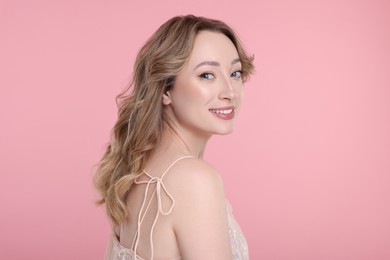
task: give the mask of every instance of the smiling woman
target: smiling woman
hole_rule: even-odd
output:
[[[241,104],[243,83],[241,78],[242,66],[235,47],[228,37],[221,33],[210,31],[200,31],[196,37],[192,51],[188,61],[180,72],[176,76],[175,83],[175,87],[168,91],[163,96],[163,102],[166,107],[166,113],[174,125],[176,130],[188,135],[187,131],[193,132],[195,131],[201,136],[205,136],[202,139],[203,147],[210,136],[214,134],[227,134],[233,132],[234,121],[234,117],[238,112]]]
[[[243,84],[253,70],[252,58],[246,54],[234,32],[224,23],[220,21],[190,15],[175,17],[163,24],[146,43],[140,51],[135,62],[133,78],[130,88],[118,96],[119,106],[119,118],[113,130],[112,140],[100,162],[94,182],[102,197],[99,203],[105,205],[112,224],[113,232],[105,259],[248,259],[248,249],[244,236],[233,216],[229,204],[225,198],[222,181],[217,171],[202,158],[208,141],[215,134],[222,135],[232,133],[234,126],[234,120],[240,110]]]

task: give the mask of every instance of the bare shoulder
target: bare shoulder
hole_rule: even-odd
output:
[[[222,179],[216,169],[206,162],[198,159],[188,159],[178,162],[168,173],[166,181],[172,196],[175,201],[175,207],[172,216],[172,226],[176,235],[180,250],[184,259],[203,259],[205,255],[209,255],[209,259],[231,259],[231,255],[229,238],[225,195],[224,194]]]
[[[222,178],[216,169],[206,161],[194,158],[189,158],[180,161],[167,173],[165,181],[176,202],[175,215],[182,214],[188,215],[190,211],[203,210],[208,210],[216,204],[220,205],[224,205],[225,201],[225,197]]]
[[[213,192],[219,192],[223,191],[223,183],[221,178],[217,170],[210,164],[206,161],[194,158],[188,158],[178,162],[167,174],[165,178],[168,183],[172,186],[173,190],[180,193],[181,197],[186,194],[189,195],[200,195],[207,191],[212,193]]]

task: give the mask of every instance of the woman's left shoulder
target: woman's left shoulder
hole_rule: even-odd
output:
[[[226,208],[226,202],[221,178],[215,168],[205,161],[196,159],[188,159],[180,162],[171,172],[172,181],[169,188],[171,194],[175,201],[175,207],[172,216],[172,225],[177,236],[180,242],[180,246],[184,259],[195,254],[207,254],[212,255],[210,259],[214,259],[218,256],[223,257],[220,259],[229,259],[230,247],[228,228],[228,222]],[[200,259],[199,255],[196,259]],[[212,249],[210,252],[210,245]]]
[[[222,186],[222,180],[217,170],[209,163],[201,159],[193,158],[188,158],[178,161],[175,166],[168,172],[167,181],[173,183],[177,187],[178,185],[182,187],[187,188],[191,190],[194,186],[198,185],[202,185],[204,190],[208,185],[215,186]]]

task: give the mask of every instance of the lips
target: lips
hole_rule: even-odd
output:
[[[217,117],[224,120],[229,120],[233,118],[234,118],[235,112],[235,108],[233,107],[225,107],[221,108],[217,108],[209,109],[210,112]]]

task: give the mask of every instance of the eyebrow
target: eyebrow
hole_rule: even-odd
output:
[[[196,70],[198,67],[206,65],[217,66],[217,67],[220,66],[220,63],[216,61],[204,61],[195,66],[194,70]],[[234,59],[231,63],[231,65],[233,65],[239,62],[240,62],[240,58],[238,58]]]

